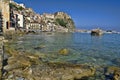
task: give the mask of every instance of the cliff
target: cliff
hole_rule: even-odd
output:
[[[73,21],[71,17],[67,14],[63,12],[57,12],[53,14],[44,13],[42,16],[42,22],[41,23],[43,27],[42,31],[51,31],[64,32],[73,32],[75,28],[74,22]]]
[[[55,20],[57,24],[64,28],[67,28],[68,30],[68,31],[72,32],[70,31],[74,31],[75,27],[74,21],[73,20],[69,15],[63,12],[57,12],[53,15],[55,15]]]

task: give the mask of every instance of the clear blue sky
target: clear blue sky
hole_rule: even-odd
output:
[[[62,11],[68,13],[73,19],[75,23],[78,28],[87,28],[87,29],[95,27],[100,27],[106,29],[112,29],[119,30],[120,32],[120,0],[13,0],[19,3],[23,3],[27,6],[25,7],[29,7],[33,8],[34,11],[41,14],[46,12],[49,13],[53,13],[58,11]]]

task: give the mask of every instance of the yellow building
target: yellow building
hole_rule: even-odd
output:
[[[10,20],[10,10],[9,3],[5,2],[4,2],[1,0],[0,3],[0,10],[2,10],[3,20],[3,32],[4,32],[8,29],[10,25],[9,26]]]

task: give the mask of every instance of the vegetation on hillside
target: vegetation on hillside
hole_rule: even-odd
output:
[[[56,21],[60,26],[66,27],[67,23],[68,22],[66,22],[62,19],[57,18]]]
[[[20,9],[20,11],[24,9],[23,7],[15,5],[16,4],[11,3],[9,4],[12,9],[19,11]]]

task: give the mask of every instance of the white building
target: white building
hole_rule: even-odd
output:
[[[17,4],[23,8],[25,8],[25,5],[21,3],[22,4]]]
[[[15,2],[12,0],[10,0],[10,3],[12,3],[22,7],[23,8],[25,8],[25,5],[23,3],[19,3],[21,4]]]
[[[54,14],[43,13],[45,14],[42,15],[46,18],[54,19]]]
[[[39,30],[42,28],[39,26],[42,26],[38,23],[27,23],[26,25],[26,29],[30,29]]]
[[[23,29],[24,25],[24,19],[23,15],[19,14],[17,14],[18,16],[18,20],[19,18],[18,22],[19,26],[17,27],[22,27]]]

